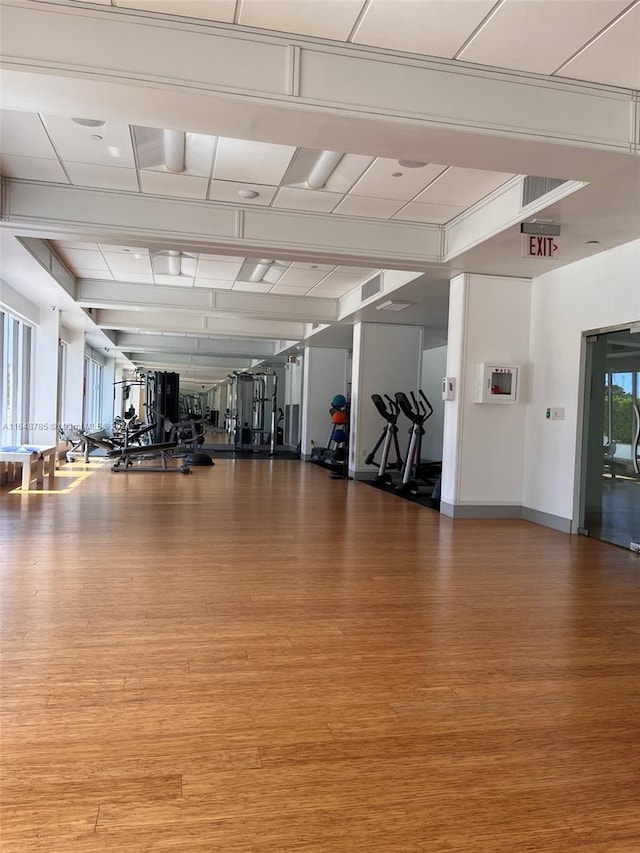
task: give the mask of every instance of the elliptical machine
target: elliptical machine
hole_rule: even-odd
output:
[[[378,412],[386,422],[381,435],[373,450],[368,455],[365,460],[365,464],[370,465],[378,464],[378,473],[372,482],[374,485],[387,486],[392,485],[392,479],[389,470],[401,470],[403,466],[403,461],[400,451],[397,435],[398,431],[397,422],[400,412],[400,407],[390,396],[384,395],[389,405],[388,409],[381,395],[373,394],[371,398]],[[381,444],[383,445],[380,462],[376,463],[375,456]],[[389,458],[392,442],[395,450],[395,461],[390,462]]]
[[[402,480],[395,490],[399,494],[406,494],[417,495],[421,493],[431,495],[438,482],[441,470],[441,463],[422,463],[421,458],[422,437],[425,433],[424,424],[433,413],[433,408],[423,391],[419,390],[419,400],[414,393],[410,392],[413,406],[404,392],[397,392],[395,396],[398,407],[411,422],[410,439],[402,473]]]

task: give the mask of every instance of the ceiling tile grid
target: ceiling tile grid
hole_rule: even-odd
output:
[[[113,0],[113,5],[123,9],[157,13],[346,42],[401,52],[459,60],[514,70],[563,76],[599,83],[635,88],[639,87],[640,69],[638,61],[638,3],[628,0],[497,0],[332,0],[224,0]],[[96,0],[105,6],[110,0]]]
[[[434,224],[440,224],[444,213],[458,214],[460,205],[468,206],[495,188],[495,173],[455,169],[446,165],[404,161],[345,153],[323,179],[321,188],[311,189],[305,184],[322,151],[170,130],[166,132],[182,138],[182,171],[169,170],[169,148],[165,148],[165,130],[137,126],[121,125],[96,118],[77,118],[2,111],[2,174],[15,178],[67,183],[77,186],[169,197],[311,212],[332,215],[423,222],[429,208],[417,209],[411,202],[439,204]],[[445,198],[448,187],[457,195]]]

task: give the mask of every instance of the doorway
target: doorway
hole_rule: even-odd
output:
[[[624,329],[587,337],[587,369],[585,387],[585,405],[580,525],[586,534],[626,548],[640,543],[640,459],[638,446],[640,434],[640,334]]]

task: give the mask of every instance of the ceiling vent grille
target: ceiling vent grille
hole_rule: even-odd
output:
[[[382,275],[378,274],[361,286],[361,302],[365,301],[377,294],[382,290]]]
[[[522,200],[522,206],[525,207],[565,183],[567,179],[560,179],[532,176],[526,176],[523,183]]]

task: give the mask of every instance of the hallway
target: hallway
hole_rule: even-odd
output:
[[[218,460],[214,468],[194,469],[193,476],[112,475],[106,465],[67,494],[12,494],[0,490],[2,672],[3,853],[136,853],[149,850],[182,853],[445,853],[630,853],[640,848],[640,679],[640,576],[637,557],[624,550],[520,521],[455,521],[355,482],[332,482],[321,468],[292,461]]]

